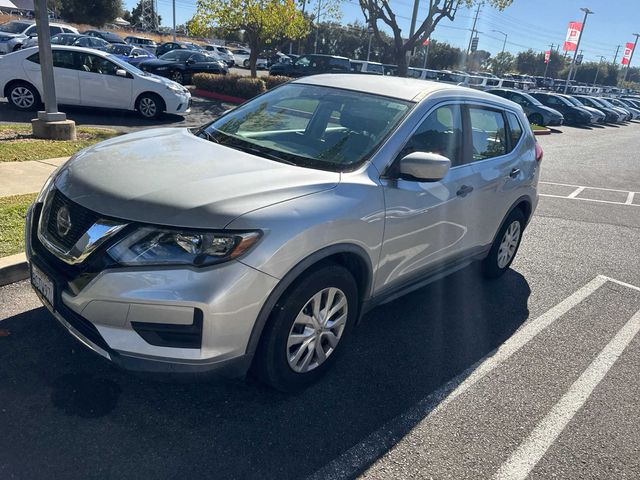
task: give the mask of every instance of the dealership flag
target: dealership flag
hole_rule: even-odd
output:
[[[544,63],[549,63],[550,58],[551,54],[551,52],[552,51],[548,50],[545,52],[545,56]]]
[[[425,47],[429,45],[430,41],[429,37],[428,39],[427,37],[423,42],[423,46],[425,46]]]
[[[624,54],[622,60],[622,65],[627,65],[630,63],[630,59],[632,55],[634,47],[634,43],[626,43],[626,48],[625,46]]]
[[[563,49],[565,51],[575,51],[582,31],[583,24],[579,22],[570,22],[566,38]]]

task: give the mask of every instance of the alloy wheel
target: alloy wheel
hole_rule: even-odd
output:
[[[329,287],[318,292],[309,299],[298,314],[290,330],[287,342],[287,358],[290,368],[298,373],[305,373],[319,367],[333,353],[341,338],[347,322],[348,314],[348,303],[346,295],[339,288]]]
[[[11,99],[14,104],[20,108],[25,109],[31,108],[35,102],[35,97],[33,93],[29,88],[22,86],[18,86],[11,91]]]
[[[157,106],[155,101],[151,98],[147,97],[143,97],[139,103],[139,108],[140,112],[143,116],[148,118],[152,118],[156,115],[157,111]]]
[[[181,72],[179,71],[173,71],[171,75],[171,80],[181,84],[183,83],[183,76]]]
[[[507,229],[503,237],[499,247],[497,257],[498,267],[502,269],[506,267],[513,258],[520,240],[521,230],[520,222],[516,220],[511,223]]]

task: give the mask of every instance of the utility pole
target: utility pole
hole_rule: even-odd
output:
[[[623,81],[624,82],[626,82],[627,76],[630,69],[632,60],[633,58],[640,34],[636,33],[632,34],[636,37],[634,44],[634,46],[630,56],[629,61],[625,70]]]
[[[369,37],[367,55],[367,62],[369,62],[370,58],[371,49],[371,45],[374,32],[374,30],[373,26],[369,25],[367,32],[368,32]]]
[[[504,35],[504,40],[501,53],[504,53],[505,51],[508,35],[505,33],[501,31],[497,30],[492,30],[492,32],[500,33],[500,34]]]
[[[545,66],[544,76],[543,82],[543,86],[545,82],[544,81],[546,81],[549,64],[551,63],[551,54]],[[555,45],[552,43],[550,46],[550,55],[553,51],[553,49]]]
[[[172,0],[172,8],[173,20],[172,24],[173,38],[173,42],[176,42],[176,4],[175,0]]]
[[[588,15],[595,13],[587,8],[580,8],[585,13],[582,25],[582,29],[580,33],[574,54],[573,59],[571,63],[570,68],[565,85],[564,90],[564,94],[566,94],[568,90],[569,84],[578,52],[582,38],[584,34]]]
[[[612,64],[615,65],[616,65],[616,63],[620,48],[621,48],[621,45],[618,45],[616,49],[616,52],[614,56]]]
[[[599,74],[600,68],[603,62],[606,58],[607,57],[601,56],[600,57],[600,62],[596,71],[596,74],[593,83],[594,88],[596,85],[597,79]]]
[[[412,15],[410,27],[409,38],[412,38],[415,32],[415,27],[417,22],[417,18],[420,0],[414,0],[414,3]],[[411,53],[412,52],[408,51],[406,53],[406,59],[407,67],[410,67]]]
[[[317,53],[318,40],[320,24],[320,22],[321,0],[318,0],[316,19],[316,32],[314,44],[314,54]]]
[[[465,62],[465,70],[467,70],[468,62],[468,58],[470,54],[473,39],[476,32],[476,28],[477,22],[481,8],[483,4],[484,3],[480,3],[477,8],[472,28],[468,46],[466,53]]]

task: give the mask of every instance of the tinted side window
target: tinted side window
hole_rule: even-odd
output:
[[[36,53],[27,58],[28,61],[38,64],[40,63],[39,60],[39,55],[40,54]]]
[[[474,161],[482,160],[503,155],[507,153],[505,127],[503,115],[500,111],[470,107],[469,112],[471,125],[472,145],[472,152]]]
[[[37,32],[36,27],[37,26],[33,25],[32,26],[28,28],[24,31],[24,35],[29,36],[37,36]]]
[[[212,61],[205,56],[206,55],[200,54],[195,54],[190,57],[189,56],[189,60],[192,60],[196,62],[208,62]]]
[[[55,26],[51,26],[49,27],[50,31],[50,35],[54,35],[62,32],[62,29],[59,27]]]
[[[521,124],[516,115],[510,112],[506,112],[507,120],[509,125],[510,145],[509,151],[513,150],[520,140],[523,134],[523,129]]]
[[[438,108],[434,111],[423,121],[407,143],[399,156],[402,157],[416,151],[434,153],[444,156],[450,159],[453,166],[459,165],[463,163],[463,140],[461,111],[459,105],[447,105]]]
[[[329,62],[329,67],[333,69],[344,70],[349,70],[349,64],[348,60],[335,58],[330,58],[328,64]]]
[[[53,66],[58,68],[73,69],[71,70],[77,69],[76,58],[74,52],[70,51],[60,50],[52,50]]]

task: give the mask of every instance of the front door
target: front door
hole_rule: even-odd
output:
[[[446,177],[440,181],[428,182],[399,178],[389,178],[382,180],[386,204],[385,221],[385,230],[379,266],[375,283],[376,292],[384,291],[408,282],[423,275],[430,270],[446,264],[472,249],[477,243],[476,220],[478,207],[475,203],[475,190],[482,182],[472,164],[465,162],[467,155],[464,145],[462,107],[458,104],[452,103],[440,106],[427,115],[398,156],[397,161],[404,156],[415,151],[438,153],[450,159],[452,166]]]
[[[107,59],[96,55],[85,53],[79,53],[81,58],[79,75],[80,83],[80,93],[82,105],[118,109],[130,109],[132,104],[133,78],[129,76],[123,77],[116,75],[116,71],[121,67]]]

